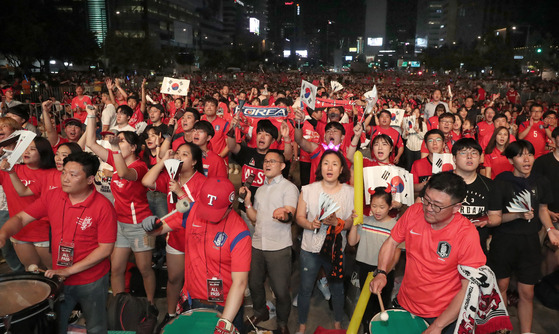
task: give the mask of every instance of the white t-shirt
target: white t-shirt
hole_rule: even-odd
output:
[[[102,112],[101,121],[103,126],[109,125],[108,126],[108,128],[111,129],[116,127],[116,110],[114,106],[115,105],[108,103],[110,104],[106,104]]]
[[[319,200],[320,194],[323,192],[321,180],[302,187],[301,192],[307,207],[307,219],[312,222],[319,214]],[[352,213],[354,206],[354,188],[346,184],[342,184],[342,187],[338,193],[329,195],[341,208],[336,212],[336,216],[344,220],[348,219]],[[327,234],[328,225],[323,224],[316,234],[313,230],[305,229],[304,228],[301,248],[308,252],[315,253],[319,253]],[[343,239],[343,243],[342,248],[345,248],[346,240],[346,232],[345,230],[341,232]]]

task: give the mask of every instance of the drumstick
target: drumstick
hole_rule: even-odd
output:
[[[379,301],[380,309],[381,307],[381,312],[380,317],[381,321],[387,321],[389,317],[387,312],[385,310],[384,304],[382,299],[381,294],[380,292],[377,292],[377,296]]]
[[[28,266],[27,270],[28,272],[32,272],[36,273],[40,272],[44,273],[46,271],[44,270],[39,268],[38,265],[34,264],[32,264]]]

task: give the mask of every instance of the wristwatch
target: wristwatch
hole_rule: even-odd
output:
[[[377,268],[373,273],[374,277],[375,277],[380,274],[382,274],[386,276],[387,276],[387,272],[383,270]]]

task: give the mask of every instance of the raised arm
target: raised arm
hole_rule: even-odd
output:
[[[49,111],[51,108],[53,104],[51,100],[48,100],[42,103],[42,114],[43,122],[45,129],[48,141],[53,147],[57,144],[59,140],[59,136],[56,130],[51,121],[50,114],[49,116]]]
[[[90,148],[92,152],[96,155],[102,160],[106,162],[108,158],[109,151],[97,143],[95,135],[96,131],[95,113],[96,109],[90,109],[86,108],[88,114],[87,119],[92,121],[87,122],[85,135],[86,141],[86,146]]]
[[[236,139],[234,135],[231,136],[230,134],[235,127],[236,127],[239,122],[238,118],[236,117],[235,117],[231,119],[231,126],[230,130],[227,134],[226,138],[228,150],[234,154],[238,154],[241,149],[241,145],[240,144],[236,142]]]

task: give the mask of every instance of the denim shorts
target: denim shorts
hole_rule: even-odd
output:
[[[130,224],[118,222],[117,239],[115,245],[116,248],[130,248],[134,252],[139,252],[153,250],[155,247],[155,236],[149,236],[142,227],[141,224]]]

